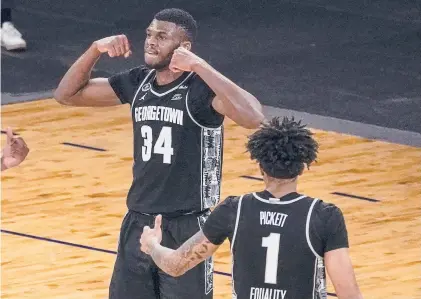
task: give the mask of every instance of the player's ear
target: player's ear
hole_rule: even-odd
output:
[[[182,47],[190,51],[192,47],[192,45],[190,41],[184,41],[179,45]]]

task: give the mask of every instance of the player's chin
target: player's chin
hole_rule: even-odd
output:
[[[158,55],[156,55],[145,53],[144,60],[145,60],[145,64],[150,67],[153,67],[160,64],[162,60],[160,58]]]

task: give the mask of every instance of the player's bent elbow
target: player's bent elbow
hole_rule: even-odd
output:
[[[262,123],[265,119],[265,117],[261,109],[261,105],[258,110],[258,108],[254,109],[254,110],[250,118],[249,119],[249,124],[247,128],[250,129],[255,129],[259,128]]]
[[[251,129],[256,129],[260,127],[264,121],[265,119],[265,118],[263,114],[264,113],[260,113],[256,118],[255,122],[253,124],[253,128]]]
[[[59,92],[54,92],[54,98],[59,104],[67,106],[86,106],[85,103],[87,102],[86,100],[79,92],[71,96],[65,95]]]
[[[53,97],[56,101],[58,103],[62,105],[68,105],[65,99],[55,95],[53,95]]]
[[[63,95],[58,91],[57,90],[53,92],[53,97],[59,104],[68,106],[72,104],[71,103],[70,98]]]
[[[260,127],[265,118],[262,112],[256,111],[255,115],[252,117],[246,120],[242,125],[244,128],[251,129],[256,129]]]
[[[255,129],[259,128],[260,123],[256,123],[246,122],[248,123],[244,123],[242,126],[247,129]]]

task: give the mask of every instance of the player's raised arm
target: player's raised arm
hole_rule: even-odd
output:
[[[325,265],[330,278],[334,286],[337,295],[339,299],[363,299],[363,297],[358,286],[349,254],[348,248],[341,248],[326,252],[324,257],[325,261]]]
[[[161,224],[162,218],[161,216],[157,216],[155,220],[155,225],[153,229],[149,227],[145,227],[141,236],[140,242],[142,251],[150,255],[158,267],[168,274],[175,277],[180,276],[211,256],[218,249],[219,245],[212,244],[205,236],[202,231],[199,231],[176,250],[171,249],[160,245],[162,238]]]
[[[192,71],[198,74],[216,94],[212,104],[214,109],[221,114],[225,115],[241,126],[248,128],[257,128],[264,119],[260,102],[250,93],[240,87],[216,70],[201,58],[184,48],[180,47],[174,51],[170,66],[170,70],[177,71],[181,70],[188,71]]]
[[[123,56],[127,58],[131,53],[129,43],[125,35],[118,35],[101,39],[94,42],[89,48],[69,69],[62,79],[54,93],[54,97],[60,104],[74,106],[112,106],[121,104],[121,102],[111,86],[107,78],[97,78],[91,79],[91,74],[92,70],[102,53],[107,53],[111,57]]]

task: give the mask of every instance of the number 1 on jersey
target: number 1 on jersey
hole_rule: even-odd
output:
[[[267,248],[266,260],[265,271],[265,283],[272,284],[276,284],[277,282],[278,259],[279,253],[280,238],[280,234],[276,233],[272,233],[267,237],[262,237],[262,246]]]
[[[171,158],[174,153],[172,146],[172,132],[171,127],[164,126],[161,131],[159,135],[153,148],[153,152],[157,154],[163,154],[163,163],[167,164],[171,164]],[[142,147],[142,157],[143,161],[149,161],[151,157],[152,149],[152,128],[146,125],[141,127],[141,134],[144,139],[144,144]]]

